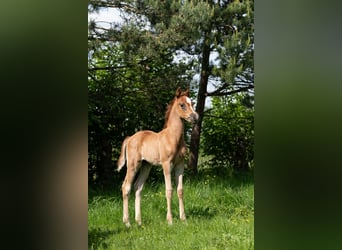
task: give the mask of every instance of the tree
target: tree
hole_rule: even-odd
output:
[[[169,65],[178,68],[174,72],[179,74],[177,80],[189,80],[195,73],[199,74],[199,82],[192,81],[190,85],[191,89],[197,92],[197,101],[196,110],[199,114],[200,120],[192,129],[190,145],[190,152],[189,167],[192,173],[196,174],[199,149],[203,118],[205,114],[205,102],[207,97],[232,95],[241,92],[250,91],[253,95],[254,81],[253,50],[254,51],[253,1],[238,1],[234,0],[224,1],[159,1],[155,0],[139,1],[117,1],[91,0],[89,5],[93,8],[106,7],[118,8],[122,11],[125,23],[119,27],[114,25],[111,29],[101,33],[96,25],[92,25],[92,33],[90,40],[94,39],[119,41],[129,62],[134,62],[133,57],[146,68],[150,68],[150,62],[162,62],[164,57],[175,59],[178,63],[168,61]],[[216,88],[208,93],[208,82]],[[165,86],[162,81],[152,87]],[[161,80],[169,80],[158,74]]]
[[[203,36],[201,48],[201,66],[200,79],[197,98],[197,106],[196,110],[200,116],[199,122],[193,126],[191,138],[189,166],[193,173],[197,174],[197,166],[201,132],[202,128],[202,122],[204,114],[205,102],[207,96],[227,96],[254,88],[254,74],[253,59],[254,41],[253,18],[253,1],[219,1],[217,2],[211,2],[211,15],[207,24],[203,28]],[[215,86],[215,90],[209,93],[207,90],[208,83],[210,79],[216,82]],[[218,65],[210,62],[210,56],[212,52],[217,52]]]
[[[113,184],[115,164],[123,139],[139,130],[146,129],[157,131],[163,129],[165,108],[173,96],[177,85],[185,88],[188,77],[184,69],[184,63],[173,64],[173,55],[163,48],[151,47],[149,40],[145,35],[146,32],[135,26],[129,24],[121,28],[120,34],[111,35],[109,31],[101,33],[93,30],[94,26],[90,23],[88,43],[88,116],[89,123],[88,128],[89,147],[88,173],[90,185],[105,186]]]

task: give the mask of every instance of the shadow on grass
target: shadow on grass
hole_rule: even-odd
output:
[[[195,219],[193,218],[200,219],[210,219],[216,215],[217,213],[215,210],[209,207],[193,206],[195,207],[188,208],[186,212],[188,218],[190,218]]]
[[[210,168],[201,168],[196,176],[191,176],[191,175],[186,168],[185,174],[186,176],[185,180],[189,179],[189,180],[201,183],[209,180],[211,183],[222,184],[229,186],[234,189],[235,188],[240,188],[243,186],[254,184],[254,172],[252,171],[248,172],[230,171],[226,168],[216,167]]]
[[[99,247],[106,248],[108,247],[106,240],[110,237],[123,231],[125,229],[121,228],[117,228],[119,229],[111,230],[96,229],[90,230],[88,232],[88,249],[98,249]]]
[[[113,185],[112,187],[105,187],[88,186],[88,199],[92,199],[96,197],[101,196],[104,198],[119,197],[121,197],[121,186],[120,188]]]
[[[250,185],[254,183],[254,171],[247,172],[231,171],[227,168],[218,166],[214,167],[199,168],[198,174],[195,176],[191,175],[188,168],[185,169],[184,178],[185,182],[190,181],[193,183],[204,183],[209,180],[210,183],[223,184],[224,186],[228,186],[234,189],[243,186]],[[113,186],[105,188],[97,187],[88,187],[88,200],[91,201],[95,198],[97,198],[100,196],[105,199],[108,198],[121,199],[122,195],[121,193],[121,189],[122,181],[113,184]],[[158,190],[160,186],[165,186],[164,179],[162,168],[154,167],[151,172],[148,178],[146,183],[148,187],[153,189]],[[173,186],[176,180],[172,179]]]

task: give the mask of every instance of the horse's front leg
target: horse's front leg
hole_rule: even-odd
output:
[[[179,202],[179,215],[181,220],[185,221],[186,220],[185,211],[184,213],[183,195],[183,178],[184,168],[184,164],[183,159],[182,161],[178,163],[175,167],[175,176],[177,189],[177,193]]]
[[[171,206],[172,192],[171,173],[171,166],[170,162],[165,162],[161,165],[163,166],[163,170],[165,182],[165,190],[167,202],[167,218],[166,216],[169,225],[172,225],[172,217]]]

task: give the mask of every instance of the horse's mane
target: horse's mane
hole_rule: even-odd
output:
[[[176,99],[182,96],[188,96],[188,90],[186,91],[180,91],[180,89],[178,89],[177,92],[178,93],[168,105],[166,110],[165,117],[165,121],[163,129],[165,129],[167,127],[167,123],[171,112],[172,107]]]
[[[168,105],[166,109],[165,117],[165,121],[163,129],[165,129],[167,127],[167,123],[171,112],[172,107],[177,97],[175,97]]]

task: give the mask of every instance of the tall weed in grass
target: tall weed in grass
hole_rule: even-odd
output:
[[[120,190],[90,190],[89,196],[88,219],[88,243],[89,249],[254,249],[254,185],[252,176],[233,176],[225,178],[221,175],[217,175],[203,170],[197,178],[191,178],[186,175],[184,186],[184,198],[187,221],[182,223],[178,218],[178,199],[175,191],[172,202],[172,210],[174,218],[172,227],[166,223],[166,203],[163,179],[159,182],[148,180],[143,191],[141,204],[142,212],[142,226],[137,226],[134,222],[134,194],[131,195],[129,205],[132,227],[127,229],[122,222],[122,202]]]

